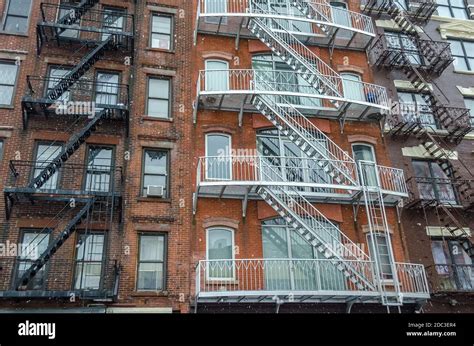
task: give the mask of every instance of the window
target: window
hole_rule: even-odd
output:
[[[104,8],[103,17],[103,25],[102,29],[111,32],[124,32],[124,16],[125,12],[123,9],[111,8]],[[111,34],[109,33],[102,33],[102,41],[108,39]]]
[[[454,58],[454,63],[453,61],[455,71],[474,71],[474,42],[465,41],[457,40],[447,40],[450,42],[452,54]]]
[[[261,82],[265,91],[269,88],[264,83],[270,83],[274,90],[286,92],[285,95],[280,96],[278,95],[273,96],[276,103],[281,102],[288,102],[292,104],[307,108],[321,108],[321,100],[318,96],[318,91],[303,78],[302,74],[297,74],[288,64],[275,54],[259,54],[252,57],[252,68],[256,71],[255,88],[258,88]],[[288,93],[312,94],[315,97],[288,96]]]
[[[207,279],[220,280],[232,280],[235,276],[235,269],[233,265],[234,253],[234,234],[233,230],[224,228],[213,228],[207,230],[207,242],[206,240],[207,248],[207,260],[214,261],[208,263],[207,274]]]
[[[403,51],[408,58],[411,63],[418,65],[422,65],[422,57],[419,51],[418,45],[416,43],[413,38],[408,35],[402,33],[396,32],[386,32],[385,35],[387,42],[388,49],[392,49],[398,51]]]
[[[227,13],[227,1],[213,0],[205,0],[204,5],[204,13],[211,14],[223,14]],[[227,23],[227,16],[222,17],[216,16],[212,16],[210,17],[206,17],[205,19],[205,23],[226,25]]]
[[[206,179],[229,180],[231,179],[232,171],[231,144],[231,136],[224,134],[206,134]]]
[[[367,186],[378,186],[377,171],[376,164],[375,151],[373,146],[368,144],[362,144],[358,143],[352,145],[353,152],[355,160],[357,165],[360,183],[363,183]]]
[[[87,289],[97,290],[101,288],[101,281],[104,256],[104,251],[105,235],[101,234],[80,234],[78,239],[75,272],[74,289],[78,290]]]
[[[438,5],[437,10],[439,16],[455,18],[460,19],[469,19],[466,6],[464,0],[436,0]]]
[[[320,166],[320,162],[316,159],[310,157],[289,138],[276,129],[267,129],[258,131],[257,138],[257,150],[259,154],[265,162],[264,168],[268,170],[268,174],[264,169],[261,170],[262,178],[273,177],[276,171],[281,173],[281,177],[287,182],[318,184],[333,184],[333,179],[325,168]],[[297,188],[300,191],[320,193],[332,193],[332,189],[321,187],[304,187],[302,186]],[[323,153],[327,151],[327,138],[314,138],[313,145],[318,147],[319,151]]]
[[[369,250],[372,258],[376,258],[376,253],[378,253],[379,267],[381,278],[385,280],[390,280],[393,278],[393,274],[392,270],[390,249],[385,235],[383,234],[377,233],[373,235],[375,241],[376,247],[374,247],[372,238],[371,234],[367,234],[367,238],[369,246]]]
[[[171,79],[163,78],[155,78],[150,77],[148,80],[148,94],[147,111],[147,115],[151,117],[163,118],[167,119],[171,118],[171,101],[170,103],[171,95]]]
[[[169,152],[165,150],[144,150],[143,175],[143,179],[142,183],[143,189],[143,196],[147,196],[147,188],[150,186],[158,186],[163,187],[163,197],[166,198],[169,196],[168,185],[169,187]]]
[[[63,78],[71,71],[71,68],[67,67],[54,67],[54,66],[49,68],[47,88],[45,96],[47,96],[61,80]],[[56,100],[66,102],[70,101],[70,91],[64,91],[61,96]]]
[[[58,12],[58,23],[63,23],[67,20],[71,20],[75,15],[75,6],[79,5],[80,0],[61,0],[60,8]],[[79,19],[74,24],[68,25],[75,29],[60,29],[60,36],[70,38],[78,38],[79,34]]]
[[[18,72],[18,66],[13,62],[0,61],[0,105],[4,105],[9,106],[12,104],[14,91]]]
[[[3,160],[4,146],[4,141],[2,140],[0,140],[0,160]]]
[[[138,271],[137,290],[151,290],[155,291],[162,290],[165,288],[166,253],[165,255],[166,243],[165,235],[161,234],[141,234],[139,238],[139,250]]]
[[[119,79],[120,77],[118,73],[98,72],[96,76],[96,93],[95,101],[98,106],[103,105],[111,105],[115,106],[118,102],[119,90]]]
[[[17,270],[15,283],[19,283],[18,280],[20,280],[22,276],[30,267],[34,262],[37,259],[42,255],[49,245],[50,235],[49,230],[46,229],[42,230],[24,230],[21,232],[21,236],[17,266]],[[28,284],[27,289],[33,290],[44,289],[46,277],[45,276],[46,269],[44,266],[30,281]]]
[[[275,218],[262,222],[262,237],[264,265],[265,285],[265,290],[279,290],[283,289],[306,290],[317,290],[318,288],[322,290],[344,290],[346,286],[344,275],[334,266],[330,262],[326,262],[324,255],[319,252],[302,236],[290,225],[282,218]],[[315,229],[321,237],[328,239],[332,245],[336,239],[340,239],[340,234],[337,225],[322,220],[318,225],[319,229]],[[308,261],[309,259],[322,260],[324,261]]]
[[[61,152],[62,148],[61,144],[51,143],[37,143],[34,172],[34,178],[38,177],[46,166],[55,159],[57,155]],[[59,174],[57,170],[46,182],[41,188],[42,189],[53,190],[58,188]]]
[[[87,154],[87,162],[85,186],[85,191],[108,192],[110,191],[111,178],[113,180],[113,154],[114,150],[110,147],[96,146],[89,146]]]
[[[205,79],[205,91],[224,91],[229,89],[229,65],[227,61],[215,60],[205,60],[205,68],[206,72]]]
[[[8,32],[15,33],[26,33],[28,30],[28,19],[31,7],[32,0],[9,0],[3,27],[3,30]]]
[[[151,39],[151,48],[157,48],[167,50],[172,50],[173,26],[173,16],[165,14],[153,14],[152,18]]]
[[[445,238],[432,238],[431,247],[436,270],[439,278],[439,285],[442,290],[466,290],[470,291],[474,290],[474,269],[472,260],[465,250],[460,242],[451,238],[447,237]]]
[[[455,186],[453,181],[450,176],[445,173],[437,162],[429,161],[415,160],[412,162],[414,170],[415,177],[419,193],[419,197],[424,200],[436,200],[442,203],[457,204],[457,199]]]
[[[357,101],[361,101],[365,102],[366,100],[364,93],[362,81],[360,76],[356,74],[348,73],[341,73],[340,76],[342,77],[343,81],[344,97],[348,99]]]
[[[404,119],[408,122],[416,122],[419,120],[422,125],[426,126],[430,126],[435,128],[439,128],[430,106],[424,99],[422,94],[413,93],[397,91],[400,104],[400,112]]]
[[[474,127],[474,99],[469,98],[465,98],[464,100],[466,108],[470,110],[470,112],[471,126]]]

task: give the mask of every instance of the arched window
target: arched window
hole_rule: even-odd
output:
[[[378,184],[376,165],[375,149],[372,145],[364,143],[355,143],[352,145],[353,155],[358,167],[359,181],[367,186],[377,186]]]
[[[235,276],[234,264],[233,261],[235,257],[234,248],[234,232],[232,229],[221,227],[207,229],[206,250],[206,259],[209,261],[207,265],[207,279],[222,280],[232,280]]]
[[[350,100],[361,101],[366,101],[362,81],[360,75],[353,73],[344,72],[340,74],[343,79],[344,94],[345,98]]]
[[[228,62],[223,60],[210,59],[205,61],[205,87],[206,91],[225,91],[229,89],[229,66]]]
[[[205,142],[206,150],[206,179],[228,180],[232,178],[232,168],[231,145],[231,136],[223,133],[212,133],[206,135],[206,144]]]

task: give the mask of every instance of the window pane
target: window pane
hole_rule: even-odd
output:
[[[152,31],[155,33],[160,33],[171,34],[171,25],[172,21],[170,16],[155,15],[153,16]]]
[[[466,61],[464,57],[454,57],[454,69],[457,71],[464,71],[468,70],[468,67]]]
[[[75,289],[99,289],[100,287],[102,264],[100,263],[78,263],[76,266],[76,270],[75,277],[76,275],[75,285]]]
[[[167,152],[163,151],[153,151],[147,150],[145,153],[145,167],[144,172],[147,174],[167,174]]]
[[[460,9],[454,8],[452,9],[454,17],[454,18],[461,19],[468,19],[468,17],[465,9]]]
[[[138,279],[137,288],[140,290],[163,290],[163,263],[140,263],[138,271]]]
[[[147,115],[151,117],[164,118],[169,118],[169,101],[165,100],[149,99],[148,104],[148,110]]]
[[[217,229],[208,231],[208,260],[223,259],[232,259],[233,257],[232,232],[228,230]]]
[[[19,67],[15,64],[1,63],[0,66],[0,84],[13,85],[11,86],[15,85],[18,68]]]
[[[207,141],[206,156],[226,156],[230,155],[230,138],[229,136],[213,134],[207,136]]]
[[[150,78],[149,81],[149,92],[148,90],[149,97],[154,98],[168,99],[169,97],[169,93],[170,81],[166,79],[162,79]]]
[[[152,48],[167,49],[167,50],[171,49],[171,39],[170,35],[164,34],[153,33],[152,36],[152,41],[151,46]]]
[[[31,0],[10,0],[8,10],[8,15],[28,16],[29,15]]]
[[[164,236],[140,236],[140,261],[164,261]]]
[[[96,234],[91,234],[87,235],[81,235],[79,239],[79,247],[77,251],[77,255],[76,260],[92,261],[102,261],[103,256],[104,242],[104,235]]]
[[[3,105],[11,105],[13,96],[14,87],[0,85],[0,104]]]
[[[31,231],[24,233],[22,243],[20,249],[20,258],[23,259],[35,260],[45,251],[49,244],[50,234],[48,233],[43,233]]]

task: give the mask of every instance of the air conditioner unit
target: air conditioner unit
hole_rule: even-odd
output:
[[[147,196],[154,197],[163,197],[164,195],[164,186],[150,185],[148,185],[147,188]]]

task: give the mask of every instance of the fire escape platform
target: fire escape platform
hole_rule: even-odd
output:
[[[248,25],[252,18],[270,18],[291,23],[286,29],[306,45],[311,45],[343,49],[365,50],[376,36],[374,28],[370,18],[361,14],[321,4],[318,5],[325,7],[326,15],[337,18],[319,19],[294,13],[279,13],[275,12],[269,13],[252,13],[241,3],[227,12],[219,13],[213,13],[202,10],[204,6],[199,7],[196,23],[197,33],[202,34],[215,35],[233,37],[237,39],[256,39],[248,29]],[[321,26],[325,28],[323,32]]]
[[[293,92],[284,90],[273,91],[257,90],[237,90],[205,91],[199,91],[197,98],[198,108],[213,110],[237,112],[240,114],[247,113],[259,113],[259,110],[253,105],[252,101],[255,96],[263,94],[284,97],[295,108],[305,115],[334,120],[360,121],[375,120],[379,120],[383,114],[389,110],[388,106],[370,103],[362,99],[354,99],[350,100],[341,98],[328,97],[327,95],[297,92]],[[340,107],[335,109],[329,100],[340,101]]]
[[[37,36],[38,52],[41,52],[43,45],[49,42],[54,42],[58,45],[79,45],[87,47],[92,47],[101,43],[112,34],[116,37],[116,47],[125,52],[129,52],[133,50],[134,44],[134,16],[121,11],[101,10],[94,10],[90,9],[85,13],[76,13],[77,7],[72,5],[64,4],[59,5],[55,4],[42,3],[40,8],[41,18],[37,26]],[[62,12],[63,17],[59,19],[58,14]],[[106,27],[103,26],[105,21]]]
[[[228,291],[223,290],[215,292],[201,292],[196,296],[197,303],[276,303],[278,299],[285,302],[304,303],[380,303],[380,294],[377,292],[366,292],[362,291],[358,292],[350,291],[300,291],[296,290],[266,291]],[[403,295],[404,300],[404,304],[415,303],[422,303],[429,299],[430,295],[426,293],[407,293]],[[388,292],[387,295],[395,298],[395,293]]]

